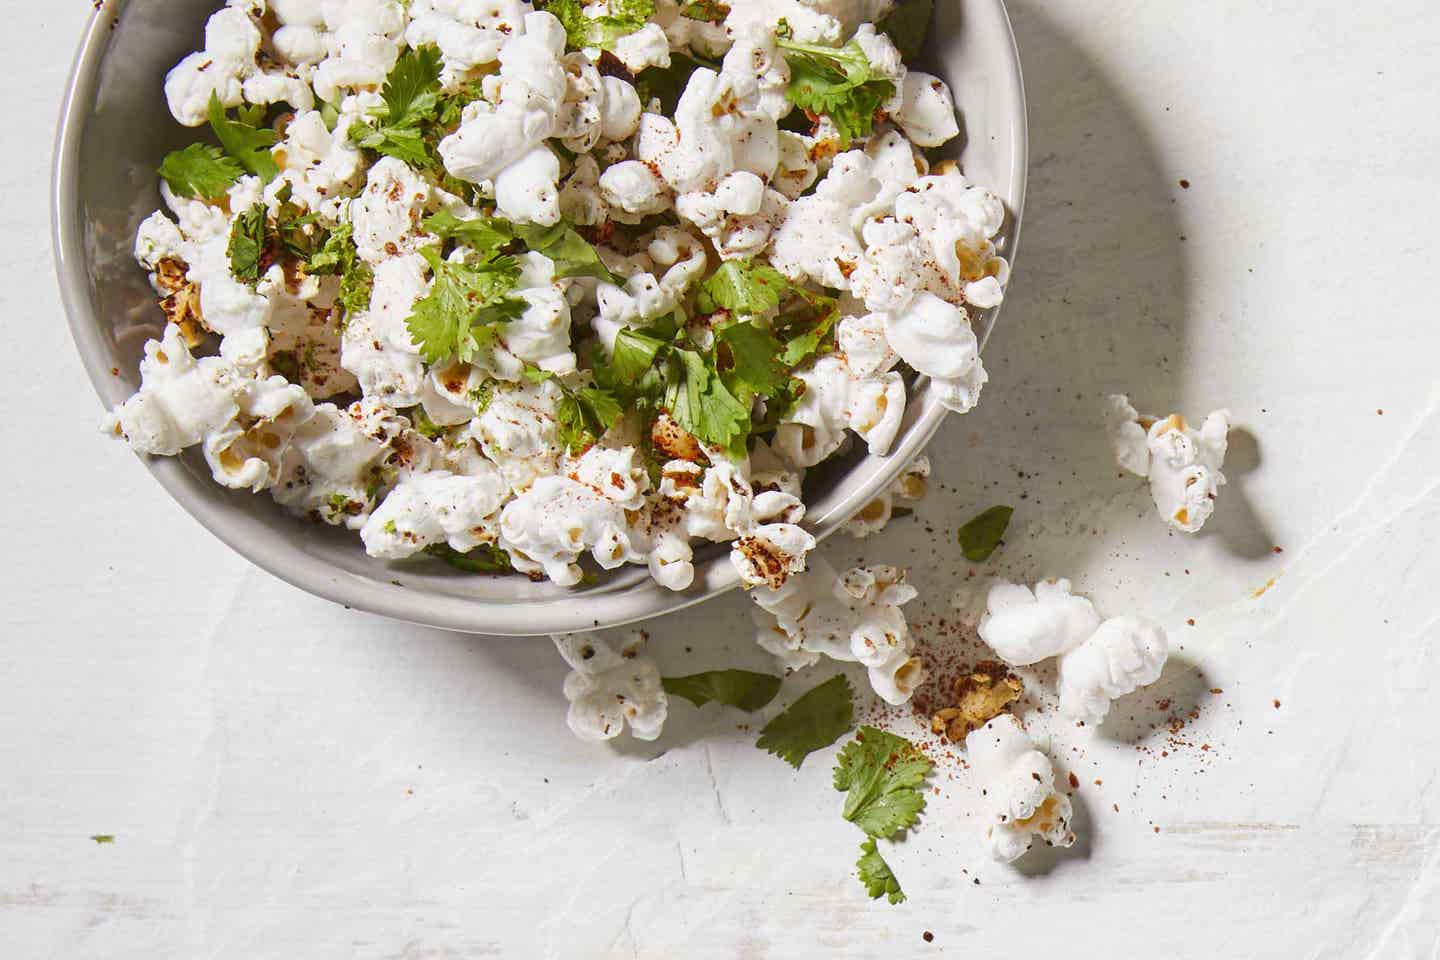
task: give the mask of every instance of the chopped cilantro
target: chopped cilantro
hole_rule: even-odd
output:
[[[736,669],[712,671],[680,677],[662,679],[662,686],[666,693],[684,698],[699,708],[712,701],[750,712],[760,709],[769,704],[779,692],[783,679],[772,675]]]
[[[842,675],[837,675],[815,687],[795,701],[763,728],[756,745],[779,757],[799,769],[807,755],[830,745],[854,726],[852,692],[849,681]]]
[[[848,149],[851,140],[868,135],[872,129],[875,113],[895,92],[894,83],[874,74],[862,48],[855,40],[839,48],[779,39],[776,44],[784,51],[792,75],[785,94],[792,103],[811,114],[829,116],[840,134],[842,149]]]
[[[362,147],[401,160],[410,165],[423,168],[434,164],[422,128],[436,113],[440,100],[441,53],[437,47],[427,45],[410,49],[400,56],[382,87],[383,105],[371,112],[376,124],[354,123],[348,131],[349,138]]]
[[[307,272],[317,275],[341,275],[341,283],[336,298],[346,317],[368,309],[374,280],[372,267],[359,257],[353,239],[353,227],[348,223],[343,223],[330,232],[322,246],[310,258],[306,265]]]
[[[496,325],[523,315],[527,302],[511,295],[520,273],[520,267],[513,257],[502,257],[476,265],[441,260],[433,248],[424,248],[434,275],[428,295],[415,305],[407,321],[407,327],[425,362],[434,364],[451,356],[468,363],[493,344]]]
[[[264,271],[263,266],[269,244],[267,235],[268,213],[264,203],[257,203],[238,216],[232,224],[227,249],[231,271],[235,278],[252,286],[256,285]]]
[[[453,549],[446,544],[433,544],[425,548],[424,552],[443,561],[454,568],[470,573],[493,575],[502,575],[511,574],[515,572],[509,556],[502,548],[491,544],[482,544],[467,552],[462,553]]]
[[[112,844],[116,841],[114,835],[104,834],[97,834],[90,837],[91,840],[97,844]]]
[[[876,842],[874,838],[868,838],[860,844],[861,856],[856,864],[859,879],[865,886],[870,899],[877,899],[884,895],[890,904],[894,905],[906,901],[906,896],[888,864],[876,849]]]
[[[679,15],[686,18],[715,23],[723,22],[732,9],[727,5],[716,0],[693,0],[680,7]]]
[[[959,529],[958,536],[963,555],[972,562],[982,563],[989,559],[1001,542],[1013,512],[1013,508],[1009,506],[995,506],[984,511],[973,518]]]
[[[703,355],[695,350],[678,348],[671,350],[673,361],[664,396],[664,405],[681,428],[707,444],[724,448],[737,456],[743,456],[750,425],[750,410],[731,393],[714,367],[713,355]]]
[[[263,125],[263,110],[237,111],[237,119],[230,119],[217,95],[212,91],[208,108],[209,122],[224,151],[247,171],[258,176],[266,183],[278,176],[279,169],[270,149],[276,142],[276,133]]]
[[[838,298],[792,286],[797,299],[772,324],[772,331],[785,345],[780,361],[785,365],[793,368],[821,351],[833,327],[840,317]]]
[[[934,0],[900,0],[877,24],[877,28],[891,39],[904,60],[909,61],[919,56],[929,31],[934,9]]]
[[[792,282],[772,266],[745,261],[731,260],[725,262],[699,285],[696,307],[702,313],[711,313],[721,309],[737,314],[761,316],[778,307],[784,294],[792,288]]]
[[[513,224],[499,218],[485,217],[463,220],[446,211],[440,211],[426,218],[422,223],[426,230],[444,239],[454,239],[475,251],[483,258],[488,258],[513,241],[515,236]]]
[[[669,341],[644,328],[623,328],[616,334],[610,364],[617,386],[632,387],[651,369],[661,351],[668,347]]]
[[[548,0],[543,9],[559,19],[566,32],[568,46],[575,49],[588,48],[613,49],[616,39],[642,29],[656,13],[655,0],[608,0],[605,14],[591,18],[584,13],[584,0]]]
[[[923,784],[932,767],[931,761],[905,738],[868,726],[861,726],[854,740],[840,750],[833,774],[834,789],[846,793],[842,815],[873,837],[889,838],[913,825],[925,804]]]
[[[618,282],[614,276],[605,268],[595,248],[575,231],[573,227],[562,221],[550,227],[525,224],[513,224],[515,235],[521,239],[530,250],[540,253],[555,262],[556,278],[577,277],[581,276],[594,277],[611,282]]]
[[[623,416],[623,410],[615,398],[605,390],[593,387],[585,387],[578,390],[564,389],[564,395],[557,407],[557,439],[564,448],[574,456],[593,444]]]
[[[782,350],[781,344],[768,330],[749,322],[742,321],[721,327],[716,334],[716,364],[721,380],[732,395],[743,405],[748,405],[755,396],[772,396],[784,389],[789,379],[788,372],[779,360]]]
[[[195,143],[181,150],[166,154],[158,172],[175,194],[183,197],[214,201],[225,195],[229,187],[246,171],[240,162],[213,145]]]
[[[430,418],[423,406],[418,405],[405,412],[415,429],[422,435],[429,439],[435,439],[445,432],[445,428],[438,425]]]

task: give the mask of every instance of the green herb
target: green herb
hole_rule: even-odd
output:
[[[252,286],[257,284],[263,272],[262,266],[269,244],[267,235],[268,213],[264,203],[257,203],[238,216],[232,224],[227,249],[231,271],[235,278]]]
[[[770,703],[778,693],[783,679],[772,675],[736,669],[726,669],[706,672],[682,677],[662,679],[662,686],[666,693],[681,697],[700,707],[712,701],[750,712],[760,709]]]
[[[258,176],[266,183],[278,176],[279,170],[270,149],[276,142],[276,132],[263,126],[263,110],[242,110],[237,113],[238,119],[229,119],[217,95],[212,91],[208,107],[209,122],[224,151],[247,171]]]
[[[273,235],[277,254],[282,253],[302,263],[308,263],[319,250],[323,249],[328,238],[326,231],[318,225],[319,218],[317,213],[307,211],[291,199],[292,193],[290,184],[285,183],[275,196],[279,203],[273,217]]]
[[[229,187],[246,171],[240,162],[213,145],[195,143],[181,150],[166,154],[158,172],[175,194],[184,197],[213,201],[223,196]]]
[[[315,108],[320,114],[322,121],[328,132],[334,133],[340,117],[338,105],[316,98]]]
[[[371,112],[377,122],[373,125],[356,122],[348,131],[349,138],[360,146],[401,160],[415,167],[429,167],[433,161],[426,144],[422,128],[435,114],[439,105],[440,91],[441,53],[437,47],[427,45],[411,49],[402,54],[387,77],[382,89],[384,104]]]
[[[840,316],[840,306],[837,298],[795,287],[791,291],[797,296],[793,306],[782,313],[772,324],[772,331],[785,345],[779,361],[787,367],[797,366],[827,348],[827,339]]]
[[[89,838],[97,844],[112,844],[116,841],[114,835],[102,834],[96,834]]]
[[[782,297],[792,289],[792,283],[775,268],[765,264],[756,264],[748,261],[730,260],[725,262],[699,285],[696,306],[701,313],[711,313],[721,308],[735,314],[762,316],[779,307]]]
[[[803,695],[763,728],[756,746],[780,757],[798,770],[808,754],[831,745],[854,726],[852,692],[849,681],[842,675],[836,675]]]
[[[846,793],[842,815],[873,837],[888,838],[913,825],[926,804],[922,785],[932,766],[931,761],[905,738],[868,726],[861,726],[856,737],[839,752],[833,774],[834,789]]]
[[[557,441],[574,456],[592,445],[624,415],[620,405],[610,393],[594,387],[587,387],[572,391],[563,387],[564,395],[557,407]]]
[[[451,356],[468,363],[493,345],[497,326],[502,322],[518,318],[526,308],[526,301],[511,295],[520,274],[519,263],[512,257],[502,257],[476,265],[441,260],[433,248],[424,248],[422,252],[430,263],[433,273],[432,286],[427,296],[415,305],[407,321],[407,327],[425,362],[434,364]]]
[[[374,279],[372,267],[360,258],[353,240],[353,229],[350,223],[342,223],[329,233],[324,243],[310,258],[305,266],[307,272],[316,275],[341,275],[341,283],[336,299],[347,317],[369,308]]]
[[[445,428],[438,425],[431,419],[423,406],[418,405],[405,412],[414,427],[419,433],[429,439],[435,439],[445,432]]]
[[[777,46],[783,49],[792,75],[785,95],[792,103],[811,114],[829,116],[839,132],[842,149],[847,149],[852,139],[867,136],[872,130],[875,112],[895,93],[894,83],[874,74],[862,47],[853,40],[841,49],[777,38]]]
[[[454,239],[475,251],[484,259],[491,257],[503,247],[513,241],[515,235],[513,225],[502,219],[490,217],[479,217],[467,220],[463,220],[446,211],[440,211],[426,218],[422,223],[426,230],[444,239]]]
[[[755,396],[772,396],[783,390],[789,379],[788,372],[779,359],[783,351],[782,345],[768,330],[749,322],[737,322],[720,328],[716,333],[716,366],[724,385],[742,406],[748,407]]]
[[[875,838],[868,838],[860,844],[861,856],[856,864],[859,878],[864,885],[871,899],[877,899],[884,895],[892,905],[904,902],[906,897],[890,867],[877,850]]]
[[[492,544],[482,544],[464,554],[444,544],[433,544],[426,547],[424,552],[443,561],[454,568],[470,573],[493,575],[502,575],[511,574],[515,572],[508,554],[501,548]]]
[[[901,0],[877,24],[878,29],[891,39],[904,60],[909,61],[919,57],[929,31],[934,9],[934,0]]]
[[[608,0],[606,14],[593,18],[585,16],[583,0],[548,0],[543,9],[557,17],[566,30],[568,46],[575,49],[588,48],[613,49],[616,39],[642,29],[656,13],[654,0]]]
[[[740,402],[729,390],[713,365],[713,356],[705,356],[693,350],[677,348],[671,350],[672,359],[679,361],[671,365],[663,400],[665,407],[681,428],[705,443],[724,448],[737,456],[743,455],[751,421],[749,408]]]
[[[722,23],[730,12],[730,7],[715,0],[694,0],[680,7],[679,15],[686,18],[715,23]]]
[[[556,278],[577,277],[581,276],[594,277],[614,283],[619,282],[604,266],[595,248],[575,231],[573,227],[562,221],[550,227],[525,224],[513,224],[514,233],[530,250],[540,253],[555,262]]]
[[[668,338],[662,338],[644,328],[621,328],[615,338],[610,365],[617,386],[632,387],[638,384],[643,376],[652,368],[660,352],[669,346]]]
[[[959,529],[958,536],[963,555],[972,562],[980,563],[987,561],[1000,544],[1013,512],[1013,508],[1008,506],[997,506],[988,509],[971,519]]]

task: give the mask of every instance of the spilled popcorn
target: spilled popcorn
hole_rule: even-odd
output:
[[[1210,413],[1198,429],[1190,427],[1183,415],[1175,414],[1162,418],[1139,415],[1125,395],[1111,395],[1105,400],[1104,415],[1111,447],[1118,464],[1132,474],[1149,480],[1151,495],[1160,516],[1173,527],[1187,533],[1198,532],[1214,511],[1218,489],[1227,482],[1221,470],[1227,449],[1227,437],[1230,426],[1229,411],[1221,410]]]

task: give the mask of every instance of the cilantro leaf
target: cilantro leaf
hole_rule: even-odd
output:
[[[269,239],[267,235],[268,213],[264,203],[258,203],[237,216],[231,226],[227,249],[231,272],[235,278],[252,286],[257,284],[264,271],[264,263],[269,245]]]
[[[502,548],[492,544],[482,544],[467,552],[462,553],[441,542],[426,547],[424,552],[441,560],[452,567],[469,573],[495,575],[513,574],[515,572],[509,556]]]
[[[485,217],[463,220],[446,211],[440,211],[426,218],[422,223],[426,230],[444,239],[455,239],[474,250],[484,258],[488,258],[515,238],[513,224],[500,218]]]
[[[661,351],[668,346],[668,342],[642,329],[623,328],[616,334],[610,366],[618,385],[630,386],[638,382],[653,365]]]
[[[305,266],[307,272],[316,275],[341,275],[341,281],[336,300],[347,317],[369,308],[374,279],[372,267],[359,257],[353,239],[353,226],[343,222],[328,234],[324,243],[310,258]]]
[[[934,9],[934,0],[901,0],[898,4],[877,23],[877,28],[891,39],[904,60],[908,61],[919,57],[929,31]]]
[[[619,282],[603,264],[595,248],[568,224],[562,221],[550,227],[527,224],[513,224],[514,232],[530,250],[540,253],[555,262],[556,278],[585,276],[598,278],[614,283]]]
[[[874,74],[860,44],[853,40],[841,48],[777,39],[777,45],[784,50],[792,74],[785,94],[792,103],[811,114],[829,116],[839,131],[842,149],[847,149],[853,139],[866,136],[871,132],[876,111],[895,93],[894,83]]]
[[[104,834],[97,834],[90,837],[91,840],[97,844],[112,844],[116,841],[114,835]]]
[[[564,448],[573,455],[592,445],[623,416],[623,410],[613,396],[603,390],[593,387],[586,387],[577,391],[565,390],[565,394],[557,406],[557,439]]]
[[[679,15],[686,18],[715,23],[722,23],[730,12],[730,7],[716,0],[692,0],[679,8]]]
[[[839,303],[836,298],[798,288],[793,289],[800,301],[797,307],[783,314],[772,323],[772,330],[785,345],[780,361],[787,367],[794,367],[819,352],[831,330],[840,317]]]
[[[735,314],[759,316],[777,308],[781,301],[782,294],[791,289],[792,283],[775,268],[768,265],[735,260],[725,262],[699,285],[696,307],[702,313],[711,313],[721,308]]]
[[[842,675],[837,675],[815,687],[795,701],[763,728],[756,745],[779,757],[799,769],[807,755],[832,744],[853,727],[852,690],[849,681]]]
[[[833,774],[834,789],[847,793],[842,813],[846,820],[853,822],[870,836],[887,838],[913,825],[926,803],[922,785],[932,766],[931,761],[905,738],[868,726],[861,726],[856,737],[839,752]]]
[[[962,551],[967,560],[978,563],[985,563],[999,546],[1013,513],[1013,508],[1009,506],[995,506],[984,511],[973,518],[959,529],[958,536]]]
[[[891,905],[905,902],[906,897],[890,867],[876,849],[876,842],[874,838],[868,838],[860,844],[861,856],[856,864],[860,881],[864,884],[870,899],[877,899],[885,895]]]
[[[784,389],[789,379],[787,370],[779,361],[783,345],[767,330],[750,322],[738,322],[721,328],[716,334],[717,368],[726,387],[742,405],[747,405],[756,396],[773,396]]]
[[[158,172],[176,195],[212,201],[223,196],[231,185],[244,174],[245,168],[235,159],[213,145],[195,143],[179,151],[173,151],[165,156]]]
[[[750,426],[750,411],[728,389],[707,358],[694,350],[674,348],[671,356],[679,362],[671,365],[671,375],[666,387],[664,403],[670,414],[683,429],[708,444],[725,448],[738,456],[742,451]]]
[[[520,274],[520,267],[513,257],[503,257],[477,265],[442,261],[432,248],[426,249],[434,273],[431,288],[425,298],[415,305],[407,321],[407,327],[425,362],[433,364],[452,356],[467,363],[494,345],[497,324],[519,317],[528,306],[524,300],[510,295]]]
[[[654,0],[609,0],[606,6],[607,12],[599,17],[592,18],[585,15],[583,0],[548,0],[543,9],[559,19],[566,32],[568,46],[577,49],[595,47],[612,50],[616,39],[642,29],[653,17],[656,11]]]
[[[229,119],[218,96],[212,91],[208,107],[209,123],[225,152],[249,172],[259,176],[266,184],[279,175],[279,169],[270,149],[276,142],[275,131],[259,126],[263,121],[263,113],[255,111],[239,111],[237,120]]]
[[[357,122],[347,131],[350,140],[367,149],[399,159],[412,166],[424,168],[433,164],[421,126],[436,114],[440,99],[441,53],[437,47],[428,45],[409,49],[400,56],[381,89],[384,105],[371,112],[377,122],[373,125]]]
[[[782,679],[772,675],[736,669],[710,671],[677,678],[662,678],[662,686],[666,693],[681,697],[700,707],[712,701],[750,712],[760,709],[770,703],[780,690]]]

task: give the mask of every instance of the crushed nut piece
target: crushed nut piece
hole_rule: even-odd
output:
[[[945,734],[951,741],[962,742],[970,731],[977,729],[1001,713],[1024,693],[1024,683],[1001,662],[990,660],[980,663],[970,672],[955,679],[953,693],[955,706],[941,709],[930,718],[932,732]]]

